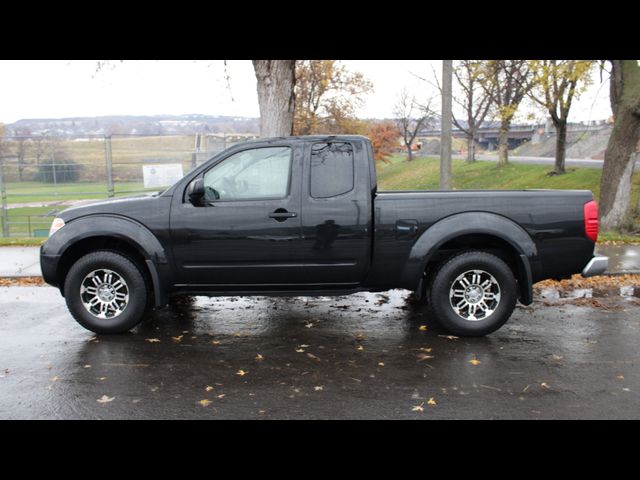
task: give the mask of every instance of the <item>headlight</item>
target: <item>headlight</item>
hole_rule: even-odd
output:
[[[49,231],[49,236],[53,235],[56,232],[64,226],[65,224],[64,220],[61,218],[55,218],[53,221]]]

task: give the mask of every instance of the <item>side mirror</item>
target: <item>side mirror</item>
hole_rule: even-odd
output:
[[[191,182],[187,188],[187,195],[190,202],[195,206],[201,206],[205,191],[204,190],[204,183],[203,178],[197,178]]]

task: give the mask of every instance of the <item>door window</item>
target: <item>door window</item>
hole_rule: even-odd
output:
[[[352,190],[354,185],[354,167],[353,148],[350,143],[336,142],[334,143],[317,143],[312,146],[311,159],[311,185],[310,190],[312,198],[325,198],[332,197],[346,193]]]
[[[268,147],[242,151],[232,155],[205,173],[204,178],[205,202],[246,200],[279,199],[284,198],[288,195],[291,165],[291,149],[287,147]]]

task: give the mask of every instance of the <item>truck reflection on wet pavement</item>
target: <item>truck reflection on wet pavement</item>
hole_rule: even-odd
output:
[[[414,303],[405,290],[337,297],[266,298],[262,297],[184,298],[167,308],[148,315],[144,323],[129,334],[99,337],[83,329],[71,318],[57,290],[47,287],[0,287],[0,418],[163,419],[393,418],[416,419],[457,418],[640,418],[639,326],[637,297],[602,299],[597,302],[537,301],[530,307],[518,307],[506,327],[484,338],[456,338],[439,329],[424,306]]]

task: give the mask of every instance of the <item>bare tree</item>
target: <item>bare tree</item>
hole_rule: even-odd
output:
[[[477,133],[485,121],[490,115],[492,104],[491,100],[493,91],[492,84],[488,85],[488,91],[483,88],[478,78],[481,64],[481,61],[473,60],[462,60],[456,63],[454,70],[454,75],[457,85],[462,91],[461,97],[454,95],[453,99],[463,110],[466,120],[466,126],[453,115],[453,122],[457,128],[463,132],[467,138],[467,162],[471,163],[475,161],[475,148]]]
[[[521,102],[531,89],[533,85],[531,78],[530,62],[526,60],[490,60],[484,62],[479,70],[478,80],[496,108],[500,120],[499,143],[499,167],[508,164],[508,134],[512,120]]]
[[[610,84],[610,98],[611,106],[614,117],[614,126],[606,148],[603,169],[601,179],[600,207],[601,223],[603,229],[620,229],[629,213],[631,201],[632,178],[635,161],[640,150],[640,66],[637,60],[610,60],[611,67]]]
[[[15,131],[16,135],[15,139],[16,145],[16,151],[17,163],[18,169],[19,181],[23,181],[23,172],[26,166],[26,158],[28,147],[28,143],[30,140],[31,131],[27,128],[20,128]]]
[[[432,99],[430,99],[424,104],[419,104],[416,100],[414,96],[410,96],[406,88],[401,91],[399,95],[393,111],[397,125],[402,137],[408,153],[408,160],[412,161],[413,157],[412,146],[419,131],[425,124],[428,119],[433,118],[433,113],[430,107]]]
[[[37,134],[32,137],[33,147],[33,153],[35,157],[36,161],[36,165],[40,165],[41,160],[47,152],[48,144],[48,139],[46,134]]]
[[[291,135],[293,131],[295,103],[295,60],[253,60],[253,64],[257,81],[257,91],[261,118],[260,123],[261,136],[266,137],[284,136]]]
[[[456,80],[455,89],[452,100],[461,108],[466,119],[466,124],[454,115],[452,119],[454,125],[465,134],[467,141],[467,162],[471,163],[475,161],[475,148],[477,133],[487,119],[493,115],[491,92],[485,91],[479,77],[482,71],[483,60],[462,60],[455,63],[453,73]],[[442,88],[436,72],[432,67],[433,82],[414,74],[418,78],[436,87],[442,96]],[[491,85],[487,85],[491,91]]]

